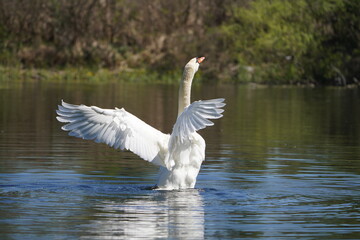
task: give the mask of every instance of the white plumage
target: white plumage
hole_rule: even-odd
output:
[[[222,117],[223,108],[221,107],[225,106],[224,99],[216,99],[200,101],[196,101],[189,105],[190,99],[191,84],[193,77],[204,58],[192,58],[185,67],[183,78],[181,84],[179,95],[179,107],[184,106],[184,109],[179,109],[179,113],[171,135],[163,133],[147,124],[124,109],[103,109],[95,106],[75,105],[63,102],[58,106],[57,115],[57,120],[66,124],[61,128],[66,131],[69,131],[69,135],[106,144],[113,148],[122,150],[126,149],[131,151],[147,161],[160,166],[160,173],[157,188],[162,189],[172,189],[193,188],[202,162],[205,158],[205,141],[196,131],[214,124],[208,119],[217,119]]]

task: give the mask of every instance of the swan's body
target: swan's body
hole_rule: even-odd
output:
[[[160,166],[159,178],[157,184],[157,188],[162,189],[173,189],[194,188],[196,181],[202,162],[205,158],[205,141],[196,131],[214,124],[207,119],[216,119],[222,117],[222,108],[225,104],[223,103],[224,99],[216,99],[201,101],[197,101],[190,104],[191,83],[194,76],[204,58],[193,58],[186,64],[179,92],[179,104],[178,117],[171,134],[165,134],[150,126],[124,109],[102,109],[95,106],[74,105],[63,102],[57,111],[58,117],[58,121],[68,123],[61,128],[69,132],[69,136],[73,136],[104,143],[116,149],[126,149],[131,151],[147,161]]]

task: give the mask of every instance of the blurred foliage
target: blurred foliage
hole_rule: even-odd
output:
[[[155,0],[76,0],[0,0],[0,62],[1,66],[28,69],[36,68],[53,69],[60,73],[62,69],[87,68],[96,73],[101,69],[107,69],[115,74],[124,72],[133,80],[132,73],[137,77],[144,73],[152,76],[149,81],[167,77],[158,77],[165,75],[178,76],[181,68],[191,57],[204,55],[208,58],[202,68],[203,78],[210,81],[227,80],[238,82],[327,84],[344,85],[357,83],[359,79],[360,59],[360,19],[358,15],[360,0],[319,0],[315,1],[303,0],[292,1],[280,0],[181,0],[177,1]]]
[[[266,81],[298,83],[316,83],[345,85],[351,83],[356,83],[360,79],[359,70],[360,57],[359,53],[360,27],[360,19],[357,15],[357,11],[360,7],[360,1],[324,0],[313,1],[301,0],[295,1],[273,0],[259,0],[250,2],[248,7],[232,7],[232,15],[230,19],[222,28],[229,44],[233,48],[232,57],[237,63],[237,70],[238,78],[249,81],[262,82]]]

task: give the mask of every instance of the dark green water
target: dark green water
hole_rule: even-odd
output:
[[[170,132],[177,113],[177,86],[165,85],[119,84],[87,85],[44,83],[11,83],[0,87],[0,239],[177,239],[360,239],[360,93],[358,89],[316,88],[254,88],[247,86],[222,86],[200,85],[193,87],[193,100],[226,97],[227,106],[223,118],[216,121],[214,126],[199,132],[207,142],[206,158],[198,178],[196,189],[183,191],[153,191],[146,188],[155,184],[158,169],[129,152],[120,152],[103,145],[70,137],[60,130],[61,124],[55,120],[55,110],[61,99],[71,103],[93,105],[107,108],[122,107],[164,132]]]

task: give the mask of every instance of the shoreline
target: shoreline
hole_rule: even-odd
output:
[[[4,66],[0,65],[0,83],[19,81],[43,81],[63,83],[69,82],[74,83],[91,83],[96,84],[116,82],[118,81],[135,83],[156,84],[177,84],[181,76],[180,72],[171,72],[165,73],[150,71],[142,68],[136,69],[118,69],[98,68],[82,66],[78,67],[50,68],[29,68]],[[254,88],[269,87],[328,87],[351,88],[355,88],[360,87],[360,82],[346,85],[337,85],[300,82],[280,81],[277,83],[273,81],[266,82],[242,81],[239,79],[232,80],[228,79],[222,80],[207,80],[200,74],[197,80],[198,84],[222,84],[247,85]]]

